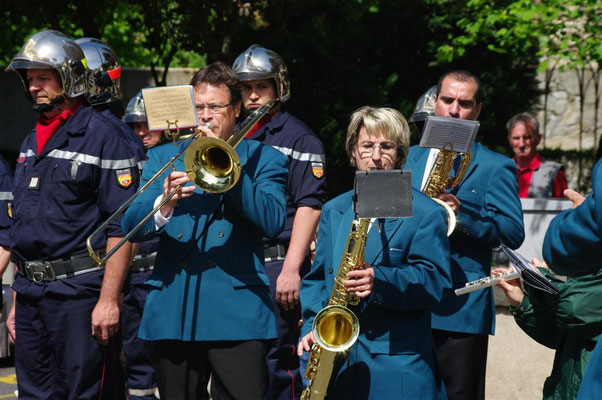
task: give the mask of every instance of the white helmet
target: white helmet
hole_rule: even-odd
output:
[[[286,66],[282,58],[275,52],[255,44],[253,44],[236,58],[233,64],[233,69],[241,81],[245,81],[269,78],[274,79],[276,85],[277,95],[280,101],[284,102],[290,98],[290,83]]]

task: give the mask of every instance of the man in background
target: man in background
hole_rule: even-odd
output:
[[[546,197],[563,198],[567,183],[564,167],[560,164],[552,161],[543,160],[537,151],[537,147],[541,140],[542,136],[539,132],[539,123],[533,115],[527,112],[516,114],[507,122],[508,140],[510,146],[514,153],[513,159],[517,165],[518,173],[518,183],[519,197],[523,198],[534,197]]]

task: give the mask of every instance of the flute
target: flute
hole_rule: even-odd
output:
[[[465,283],[465,287],[459,288],[455,290],[455,294],[459,296],[465,294],[482,289],[496,285],[501,279],[510,280],[520,278],[520,272],[514,270],[495,276],[493,275],[469,282]]]

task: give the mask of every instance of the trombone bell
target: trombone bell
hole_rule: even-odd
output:
[[[238,155],[233,147],[225,141],[221,139],[213,137],[199,137],[186,149],[184,162],[187,175],[194,184],[206,192],[213,193],[222,193],[227,191],[233,187],[240,177],[241,167]]]

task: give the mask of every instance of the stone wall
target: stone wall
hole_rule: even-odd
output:
[[[576,71],[572,70],[558,71],[553,74],[550,86],[550,92],[548,96],[547,115],[547,124],[545,142],[545,148],[558,148],[566,150],[579,148],[579,130],[580,102],[579,85]],[[586,71],[584,81],[589,83],[585,93],[582,145],[583,149],[592,149],[597,147],[597,140],[602,132],[602,109],[597,110],[598,117],[597,138],[594,138],[595,88],[591,72]],[[544,98],[542,94],[537,114],[543,134],[544,114],[543,110]],[[542,72],[539,76],[539,86],[543,93],[545,86],[545,77]]]

